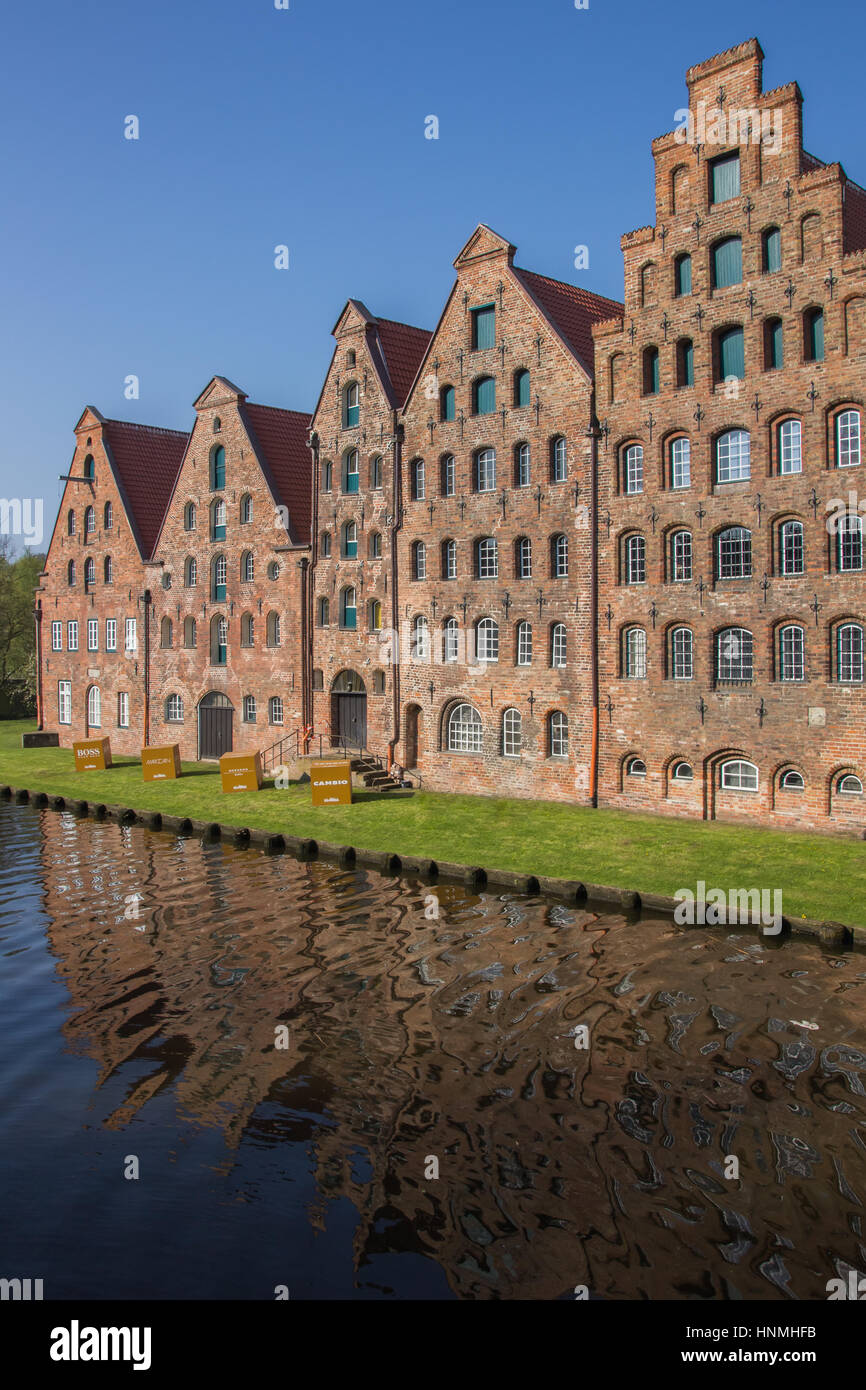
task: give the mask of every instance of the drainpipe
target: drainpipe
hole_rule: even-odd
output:
[[[308,441],[313,461],[312,482],[311,553],[307,572],[307,607],[306,611],[307,631],[307,678],[304,689],[304,727],[312,727],[314,723],[314,697],[312,687],[312,673],[314,662],[314,635],[315,631],[314,610],[315,575],[318,558],[318,533],[320,466],[319,435],[313,431]],[[312,735],[304,739],[304,751],[308,752],[311,745]]]
[[[399,662],[400,648],[399,625],[398,558],[397,550],[398,534],[402,526],[402,447],[404,436],[404,426],[397,421],[397,411],[393,416],[394,447],[393,472],[393,522],[391,530],[391,579],[392,645],[393,736],[388,745],[387,765],[389,772],[394,762],[394,750],[400,739],[400,671]]]
[[[301,620],[301,648],[302,668],[301,672],[302,700],[302,726],[305,730],[309,722],[308,679],[311,665],[310,660],[311,652],[309,648],[311,637],[308,615],[308,579],[309,557],[304,556],[299,561],[301,593],[300,598]],[[304,752],[307,744],[306,737],[304,743]]]
[[[36,646],[36,661],[37,665],[36,680],[37,712],[37,729],[42,732],[44,726],[43,707],[42,651],[42,623],[43,615],[41,598],[37,598],[34,610]]]
[[[144,605],[144,734],[143,747],[149,747],[150,725],[150,713],[149,709],[150,693],[150,608],[152,601],[151,591],[147,588],[141,597],[141,601]]]
[[[590,425],[587,433],[591,441],[591,491],[590,508],[591,512],[590,533],[591,548],[590,567],[591,595],[590,604],[591,626],[591,710],[590,803],[593,808],[598,807],[599,716],[599,640],[598,581],[598,443],[601,433],[595,409],[595,396],[593,391],[590,408]]]

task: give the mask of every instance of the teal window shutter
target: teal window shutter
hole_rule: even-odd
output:
[[[818,361],[824,360],[824,319],[822,310],[814,310],[809,313],[807,324],[807,360]]]
[[[692,287],[692,268],[690,255],[684,254],[677,259],[676,266],[676,296],[690,295]]]
[[[530,405],[530,374],[528,370],[520,370],[515,377],[515,407],[526,407]]]
[[[715,247],[713,253],[713,262],[714,284],[717,289],[741,283],[742,279],[742,246],[740,237],[730,237],[718,243]]]
[[[225,488],[225,449],[220,445],[214,452],[213,457],[213,479],[212,486],[214,490],[220,490]]]
[[[744,361],[744,342],[742,329],[738,328],[726,331],[722,334],[719,341],[720,353],[720,368],[722,380],[732,376],[741,379],[745,378]]]
[[[473,310],[473,349],[480,350],[495,347],[495,309],[493,305]]]
[[[694,350],[692,342],[686,342],[682,345],[681,354],[681,371],[682,379],[681,384],[684,386],[694,386]]]
[[[476,408],[475,413],[481,415],[495,412],[496,406],[495,379],[488,377],[479,380],[476,384],[475,390],[476,400]]]
[[[781,270],[781,234],[779,228],[771,228],[764,235],[764,269],[766,273],[772,273]]]
[[[443,388],[441,402],[442,410],[441,417],[443,421],[453,421],[455,418],[455,390],[453,386]]]
[[[768,368],[780,368],[783,364],[783,324],[781,319],[776,319],[768,326]]]
[[[644,394],[657,394],[660,388],[659,363],[659,356],[658,349],[653,347],[645,349],[644,356]]]
[[[731,199],[740,195],[740,162],[738,153],[730,156],[724,156],[713,161],[711,167],[711,201],[714,205]]]

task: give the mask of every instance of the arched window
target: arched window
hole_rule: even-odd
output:
[[[824,317],[822,309],[815,307],[805,311],[803,318],[803,332],[804,360],[809,361],[824,361]]]
[[[333,485],[333,463],[329,459],[322,462],[322,490],[325,492],[331,492]]]
[[[184,703],[181,696],[177,694],[172,694],[167,697],[165,704],[165,717],[168,722],[183,722],[184,716]]]
[[[478,662],[498,662],[499,656],[499,628],[497,622],[491,617],[484,617],[477,622],[475,630],[476,638],[476,654]]]
[[[442,578],[448,580],[457,579],[457,545],[456,540],[450,538],[443,541],[441,551],[441,558]]]
[[[781,235],[779,227],[771,227],[764,230],[762,234],[762,269],[764,273],[775,273],[781,269]]]
[[[677,680],[692,680],[694,675],[693,634],[688,627],[674,627],[670,635],[670,663],[669,667],[671,678]]]
[[[550,663],[553,668],[565,668],[567,664],[567,629],[564,623],[558,622],[551,625],[550,636]]]
[[[692,765],[685,761],[681,761],[674,764],[671,774],[672,780],[679,782],[689,782],[693,780],[693,770]]]
[[[473,414],[478,415],[493,414],[496,409],[496,400],[495,379],[489,376],[480,378],[472,385],[472,404]]]
[[[371,458],[369,471],[370,487],[373,490],[381,490],[383,486],[383,464],[381,455],[375,455]]]
[[[410,650],[410,660],[421,662],[427,662],[430,657],[429,628],[426,616],[418,614],[413,622]]]
[[[226,504],[224,499],[219,499],[212,504],[211,511],[211,540],[224,540],[226,536]]]
[[[320,553],[322,558],[329,558],[331,554],[331,534],[327,531],[322,531],[320,538]]]
[[[729,760],[721,765],[721,787],[726,790],[757,791],[759,782],[758,769],[753,763],[743,760]]]
[[[651,262],[642,267],[640,272],[641,306],[646,307],[656,301],[656,266]]]
[[[343,424],[344,428],[356,427],[359,423],[360,405],[359,385],[353,382],[345,386],[343,392]]]
[[[553,578],[563,578],[568,576],[568,538],[563,532],[553,536],[550,543],[551,565],[551,574]]]
[[[87,455],[84,460],[83,471],[84,478],[89,481],[95,481],[95,462],[92,455]]]
[[[211,664],[222,666],[227,664],[228,621],[224,616],[215,616],[211,624]]]
[[[103,578],[105,584],[111,584],[113,581],[113,566],[112,557],[109,555],[104,557],[103,566]]]
[[[764,370],[780,369],[783,365],[784,359],[784,332],[782,319],[776,315],[765,319],[763,331],[764,337]]]
[[[441,495],[445,497],[453,497],[456,493],[456,463],[453,455],[449,454],[443,457],[440,464],[441,478],[440,477]]]
[[[742,380],[745,376],[744,351],[744,338],[742,326],[734,326],[718,331],[714,336],[715,381],[722,384],[732,378]]]
[[[196,508],[194,502],[189,502],[185,505],[184,512],[184,529],[188,531],[194,530],[196,526]]]
[[[493,579],[498,578],[498,550],[495,538],[486,537],[476,541],[476,579]]]
[[[529,407],[531,398],[530,391],[530,372],[526,369],[521,369],[515,372],[513,382],[513,402],[515,408]]]
[[[648,395],[658,393],[660,388],[659,352],[657,346],[650,346],[644,349],[642,358],[643,370],[643,394]]]
[[[163,571],[161,578],[161,582],[163,590],[169,590],[172,586],[172,574],[168,571]]]
[[[673,532],[670,541],[670,570],[672,582],[691,582],[693,574],[692,563],[693,548],[691,532],[684,530]]]
[[[318,625],[326,628],[329,624],[329,600],[326,596],[318,599]]]
[[[190,649],[195,648],[197,643],[196,622],[195,618],[191,617],[187,617],[184,621],[184,647]]]
[[[568,722],[565,714],[560,711],[552,711],[548,717],[548,754],[552,757],[566,757],[568,753]]]
[[[283,705],[283,699],[279,696],[271,696],[268,701],[269,723],[272,725],[282,725],[284,716]]]
[[[67,534],[73,537],[76,533],[76,518],[74,509],[69,509],[67,516]]]
[[[84,533],[86,537],[95,533],[95,511],[93,506],[88,506],[85,511],[84,516]]]
[[[382,628],[382,606],[381,601],[377,599],[372,599],[369,604],[368,616],[369,620],[369,627],[371,631],[380,631]]]
[[[642,679],[646,677],[647,671],[647,640],[646,631],[639,627],[627,628],[624,634],[623,661],[623,673],[625,677],[632,679]]]
[[[530,468],[531,452],[529,443],[523,442],[515,446],[514,457],[514,486],[519,487],[529,486],[531,473]]]
[[[217,444],[211,452],[209,473],[210,479],[210,489],[214,491],[224,489],[226,484],[226,467],[225,450],[223,446]]]
[[[279,613],[272,611],[267,615],[266,634],[266,638],[268,647],[277,647],[281,645],[281,621]]]
[[[626,767],[626,775],[636,777],[645,777],[647,772],[647,766],[643,759],[635,757],[628,760]]]
[[[525,536],[517,539],[515,543],[515,577],[519,579],[530,579],[532,575],[532,547],[531,540]]]
[[[646,545],[645,538],[637,533],[625,538],[624,547],[624,555],[623,576],[625,584],[637,584],[646,582]]]
[[[670,442],[669,449],[670,487],[674,489],[684,489],[690,487],[691,480],[690,471],[690,440],[686,437],[677,437]]]
[[[410,488],[412,500],[424,500],[426,493],[425,462],[419,458],[412,461],[410,465]]]
[[[677,387],[694,387],[694,351],[693,340],[688,337],[682,337],[677,341],[676,354],[677,380]]]
[[[787,624],[780,628],[778,634],[778,664],[779,680],[785,682],[802,682],[805,678],[805,632],[802,626],[795,624]]]
[[[676,297],[690,294],[692,287],[692,268],[691,257],[687,252],[677,255],[674,262],[675,274],[675,287],[674,292]]]
[[[447,751],[476,753],[482,751],[482,721],[477,711],[470,704],[459,704],[449,714],[447,728]]]
[[[173,641],[173,627],[171,618],[164,616],[161,621],[160,644],[161,648],[171,648]]]
[[[516,665],[521,666],[531,666],[533,650],[531,622],[526,621],[520,621],[517,626]]]
[[[493,491],[496,485],[496,459],[495,450],[491,448],[485,448],[478,451],[475,456],[475,488],[478,493]]]
[[[683,211],[688,205],[688,193],[689,185],[688,168],[684,165],[678,165],[671,174],[670,210],[672,215]]]
[[[87,557],[84,566],[84,582],[86,588],[95,585],[95,562],[93,557]]]
[[[378,559],[382,557],[382,538],[381,533],[375,531],[370,533],[368,545],[369,558],[374,559]]]
[[[802,523],[797,520],[790,520],[782,523],[779,529],[779,563],[780,573],[784,576],[791,576],[804,574],[804,531]]]
[[[448,617],[443,624],[443,662],[452,663],[458,661],[459,649],[459,625],[456,617]]]
[[[837,779],[836,788],[837,793],[845,795],[862,795],[863,789],[861,780],[857,777],[851,774],[847,774]]]
[[[413,580],[425,580],[427,576],[426,555],[426,547],[424,541],[416,541],[412,543],[411,552],[412,574]]]
[[[550,473],[551,481],[555,483],[565,481],[567,477],[567,444],[564,436],[556,436],[550,443]]]
[[[248,695],[244,695],[242,703],[242,718],[244,723],[255,723],[257,715],[256,696]]]
[[[107,500],[104,505],[104,529],[109,530],[113,529],[113,505],[111,501]]]
[[[345,455],[343,461],[343,467],[342,490],[344,494],[358,494],[360,474],[359,469],[359,455],[357,450],[350,450]]]
[[[744,684],[752,683],[753,677],[753,636],[750,630],[739,628],[727,628],[718,633],[716,648],[717,669],[716,678],[719,683]]]
[[[101,727],[101,695],[100,688],[94,685],[89,688],[87,696],[87,721],[88,727],[92,729]]]
[[[74,586],[76,583],[76,565],[74,560],[69,560],[67,568],[67,582],[69,586]]]
[[[240,571],[241,582],[250,583],[254,582],[255,569],[253,552],[247,551],[242,554],[241,560]]]
[[[357,603],[356,590],[352,585],[342,590],[340,598],[340,626],[345,629],[354,630],[357,625]]]
[[[800,473],[802,469],[802,454],[801,445],[802,437],[801,422],[797,419],[790,419],[781,423],[778,429],[778,448],[779,470],[780,474],[791,474]]]
[[[197,561],[195,557],[187,557],[184,568],[184,583],[186,587],[195,587],[197,584]]]
[[[456,407],[456,399],[455,388],[449,384],[441,388],[440,395],[440,420],[444,422],[452,421],[455,419]]]
[[[253,500],[251,495],[247,493],[242,496],[240,504],[239,517],[241,524],[248,524],[252,522],[253,518]]]
[[[717,580],[728,579],[740,579],[752,577],[752,542],[751,533],[747,528],[733,527],[724,530],[718,534],[716,548],[716,576]]]
[[[740,236],[730,236],[719,241],[712,247],[712,285],[715,290],[742,283],[742,244]]]
[[[864,680],[864,629],[859,623],[847,623],[839,626],[836,633],[836,673],[838,683],[862,684]]]
[[[626,447],[623,452],[623,488],[626,494],[642,493],[644,484],[644,454],[643,447],[637,444],[633,444]]]
[[[723,155],[708,162],[710,205],[715,205],[740,196],[741,188],[739,151],[732,154]]]
[[[863,567],[863,518],[849,510],[837,519],[837,564],[839,572],[860,571]]]
[[[250,613],[244,613],[241,618],[241,646],[248,648],[254,646],[254,616]]]
[[[716,442],[716,481],[720,483],[750,479],[750,435],[746,430],[735,429],[723,433]]]
[[[856,410],[851,409],[841,412],[836,418],[836,467],[845,467],[858,466],[861,461],[861,424],[860,413]]]
[[[212,562],[211,591],[211,600],[217,602],[225,602],[227,585],[227,563],[225,555],[217,555]]]
[[[520,712],[514,708],[509,708],[503,713],[502,730],[502,755],[508,757],[518,757],[521,751],[522,743],[522,718]]]
[[[344,558],[356,558],[358,551],[358,532],[357,523],[353,520],[349,520],[344,523],[341,532],[341,553]]]

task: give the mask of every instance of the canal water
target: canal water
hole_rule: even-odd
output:
[[[272,1298],[279,1285],[294,1299],[572,1299],[580,1287],[595,1299],[825,1299],[828,1279],[866,1268],[866,955],[828,953],[808,940],[761,938],[750,928],[678,928],[668,920],[602,915],[534,899],[403,881],[24,807],[0,805],[0,1277],[43,1278],[45,1298]]]

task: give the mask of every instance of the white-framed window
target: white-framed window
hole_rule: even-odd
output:
[[[502,755],[508,757],[518,757],[521,751],[522,743],[522,718],[520,712],[514,708],[510,708],[504,711],[502,729]]]
[[[689,582],[692,578],[692,534],[688,531],[676,531],[672,537],[671,544],[671,575],[673,582]]]
[[[69,651],[77,651],[79,643],[78,626],[78,620],[70,620],[67,624],[67,647]]]
[[[845,774],[837,780],[836,787],[837,793],[845,795],[863,795],[863,788],[861,780],[853,774]]]
[[[99,649],[99,619],[87,619],[87,650],[93,652]]]
[[[565,714],[560,711],[553,711],[548,717],[548,739],[549,757],[564,757],[568,755],[568,722]]]
[[[804,573],[804,532],[802,523],[796,520],[792,520],[783,523],[779,532],[779,545],[780,569],[783,576],[792,576]]]
[[[635,444],[627,447],[624,456],[624,489],[627,494],[643,493],[644,481],[644,452],[642,446]]]
[[[114,619],[106,619],[105,626],[105,643],[106,651],[112,652],[117,650],[117,621]]]
[[[856,410],[845,410],[836,419],[837,467],[847,467],[858,466],[861,461],[861,426],[860,413]]]
[[[182,697],[178,694],[171,694],[166,701],[166,718],[167,722],[183,722],[184,716],[184,703]]]
[[[717,539],[717,579],[739,579],[752,577],[752,536],[748,529],[741,527],[732,527],[720,532]]]
[[[447,736],[448,751],[476,753],[482,751],[482,721],[477,711],[470,704],[460,704],[453,709],[448,717]]]
[[[253,518],[253,500],[251,494],[246,494],[241,498],[240,511],[240,520],[241,524],[248,524],[252,522]]]
[[[459,652],[459,625],[456,617],[448,617],[443,626],[443,662],[452,664],[458,660]]]
[[[679,782],[689,782],[693,780],[694,773],[692,765],[685,761],[680,761],[675,764],[671,774],[672,780]]]
[[[692,680],[694,673],[693,650],[693,633],[689,628],[683,627],[674,628],[671,634],[671,675],[673,679],[684,680]]]
[[[552,441],[551,462],[551,481],[556,482],[566,481],[567,473],[567,448],[566,439],[562,436],[558,436]]]
[[[252,695],[244,695],[242,705],[242,718],[244,723],[255,723],[257,715],[256,698]]]
[[[125,621],[125,651],[129,652],[133,652],[137,650],[137,619],[128,617]]]
[[[805,680],[805,632],[803,627],[797,624],[789,624],[782,627],[779,632],[779,680],[786,682],[798,682]]]
[[[720,632],[717,639],[717,679],[722,682],[749,683],[753,680],[753,636],[751,631],[740,628],[729,628]]]
[[[805,780],[802,774],[796,770],[788,770],[782,776],[780,780],[780,789],[785,790],[802,791],[805,787]]]
[[[568,537],[561,533],[552,538],[552,577],[559,578],[568,577]]]
[[[639,627],[633,627],[626,630],[624,646],[624,675],[631,679],[642,679],[646,677],[647,671],[647,638],[646,631]]]
[[[531,452],[529,443],[521,443],[517,448],[515,458],[515,485],[519,487],[529,486],[531,474]]]
[[[730,430],[720,436],[716,445],[716,481],[720,483],[750,479],[750,434],[743,430]]]
[[[670,451],[671,485],[672,489],[685,489],[690,487],[690,440],[686,437],[678,437],[671,442]]]
[[[476,491],[480,493],[494,490],[496,485],[496,459],[495,450],[491,448],[486,448],[479,451],[476,456]]]
[[[444,457],[441,467],[442,481],[442,496],[451,497],[456,494],[456,465],[454,456],[449,454]]]
[[[532,625],[527,621],[520,621],[517,628],[517,666],[531,666],[533,649],[532,642]]]
[[[255,565],[253,552],[247,551],[242,555],[241,564],[241,582],[250,583],[254,581],[255,573]]]
[[[281,697],[277,696],[273,696],[269,698],[269,723],[273,725],[283,725],[283,701]]]
[[[721,785],[723,789],[749,791],[758,791],[759,776],[757,767],[753,763],[743,760],[730,760],[721,765]]]
[[[424,500],[426,493],[426,483],[425,464],[424,460],[419,458],[412,461],[410,468],[410,480],[411,496],[413,500]]]
[[[556,668],[565,668],[567,663],[567,631],[565,623],[554,623],[551,629],[551,667]]]
[[[370,466],[370,488],[374,490],[381,490],[383,485],[383,473],[382,456],[376,455],[371,459]]]
[[[851,512],[846,512],[837,522],[837,543],[838,567],[840,571],[860,571],[863,566],[863,525],[861,517]]]
[[[53,651],[63,651],[63,625],[62,621],[52,621],[51,630],[52,635],[51,642],[51,647]]]
[[[485,537],[477,542],[476,558],[477,578],[482,579],[498,578],[498,548],[496,539],[492,537]]]
[[[783,421],[779,428],[779,470],[782,475],[802,472],[802,433],[801,422],[796,419]]]
[[[499,658],[499,628],[497,622],[491,617],[483,617],[476,625],[476,654],[479,662],[497,662]]]
[[[430,657],[429,628],[426,616],[419,614],[414,620],[410,648],[410,659],[415,661],[424,662],[428,661]]]
[[[841,624],[837,631],[837,680],[843,683],[862,684],[864,680],[864,629],[859,623]]]
[[[626,538],[625,547],[625,583],[630,584],[644,583],[646,579],[646,545],[645,538],[640,535],[633,535]]]
[[[645,761],[637,756],[628,760],[626,767],[626,775],[634,777],[645,777],[647,773],[647,767]]]
[[[520,579],[528,579],[532,577],[532,544],[530,538],[521,536],[516,543],[516,577]]]
[[[442,566],[443,578],[449,580],[457,579],[457,544],[455,539],[448,539],[443,543],[442,554]]]
[[[72,721],[72,691],[71,680],[60,680],[58,684],[58,723],[68,726]]]
[[[412,547],[412,560],[413,578],[416,580],[423,580],[427,577],[426,554],[426,544],[422,541],[415,541]]]
[[[117,723],[119,728],[125,728],[129,727],[129,692],[119,691],[117,698]]]
[[[91,686],[88,691],[87,698],[87,720],[89,728],[97,728],[101,727],[101,694],[98,686]]]

